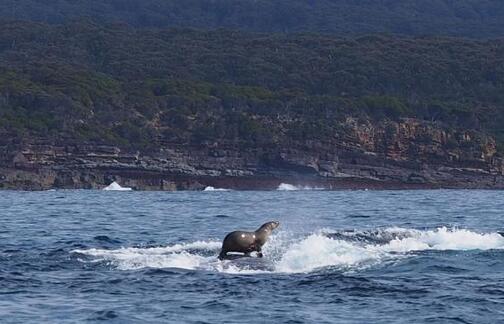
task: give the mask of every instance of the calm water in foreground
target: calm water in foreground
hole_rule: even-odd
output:
[[[80,191],[0,192],[0,322],[61,323],[105,320],[118,323],[148,322],[199,323],[430,323],[504,323],[504,238],[498,232],[504,230],[504,191],[457,191],[439,190],[434,191],[359,191],[185,192],[177,193]],[[216,259],[225,233],[237,229],[252,230],[271,219],[279,220],[281,225],[264,248],[264,259],[251,258],[220,262]]]

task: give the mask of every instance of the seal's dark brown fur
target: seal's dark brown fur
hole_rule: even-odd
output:
[[[279,221],[272,221],[262,225],[261,227],[254,232],[236,231],[228,233],[223,242],[221,251],[219,255],[219,259],[225,259],[228,252],[239,252],[244,253],[247,257],[252,252],[257,251],[259,257],[262,257],[261,249],[274,229],[279,226]]]

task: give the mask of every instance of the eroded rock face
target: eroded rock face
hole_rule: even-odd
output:
[[[54,188],[102,188],[114,181],[137,190],[200,190],[208,186],[242,189],[274,189],[282,182],[305,184],[329,188],[418,188],[441,187],[470,188],[504,188],[504,160],[498,156],[494,139],[474,131],[447,130],[433,124],[413,119],[405,119],[398,122],[384,121],[377,124],[349,118],[344,122],[344,132],[335,135],[333,140],[323,142],[312,140],[279,145],[274,148],[250,147],[241,149],[238,145],[215,143],[197,146],[176,146],[164,145],[154,152],[137,152],[112,146],[84,143],[59,142],[38,140],[22,144],[0,146],[0,188],[35,190]]]

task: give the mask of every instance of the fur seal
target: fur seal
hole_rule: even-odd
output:
[[[279,221],[272,221],[264,224],[254,232],[238,231],[234,231],[226,235],[223,242],[221,251],[219,255],[219,259],[222,260],[226,258],[228,252],[240,252],[245,254],[245,256],[250,256],[250,253],[255,251],[258,252],[258,257],[262,257],[261,249],[274,229],[276,229],[279,225]]]

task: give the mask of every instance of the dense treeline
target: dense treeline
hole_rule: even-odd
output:
[[[504,36],[504,2],[500,0],[302,0],[108,0],[87,0],[83,1],[67,0],[52,1],[42,0],[1,0],[0,5],[0,18],[55,23],[69,22],[81,18],[90,18],[102,23],[123,22],[136,27],[190,27],[206,29],[223,28],[262,32],[300,32],[333,33],[340,35],[371,33],[397,33],[407,35],[437,35],[491,38]]]
[[[211,141],[231,141],[254,145],[274,145],[287,140],[332,138],[341,131],[347,116],[365,119],[415,117],[456,127],[480,129],[503,139],[504,111],[504,40],[482,41],[442,38],[406,38],[387,36],[372,36],[344,38],[306,34],[276,35],[254,34],[233,31],[157,30],[138,30],[119,25],[103,26],[88,22],[59,25],[17,22],[11,23],[0,23],[0,132],[9,135],[2,138],[53,137],[101,141],[143,147],[166,142],[181,143]]]

